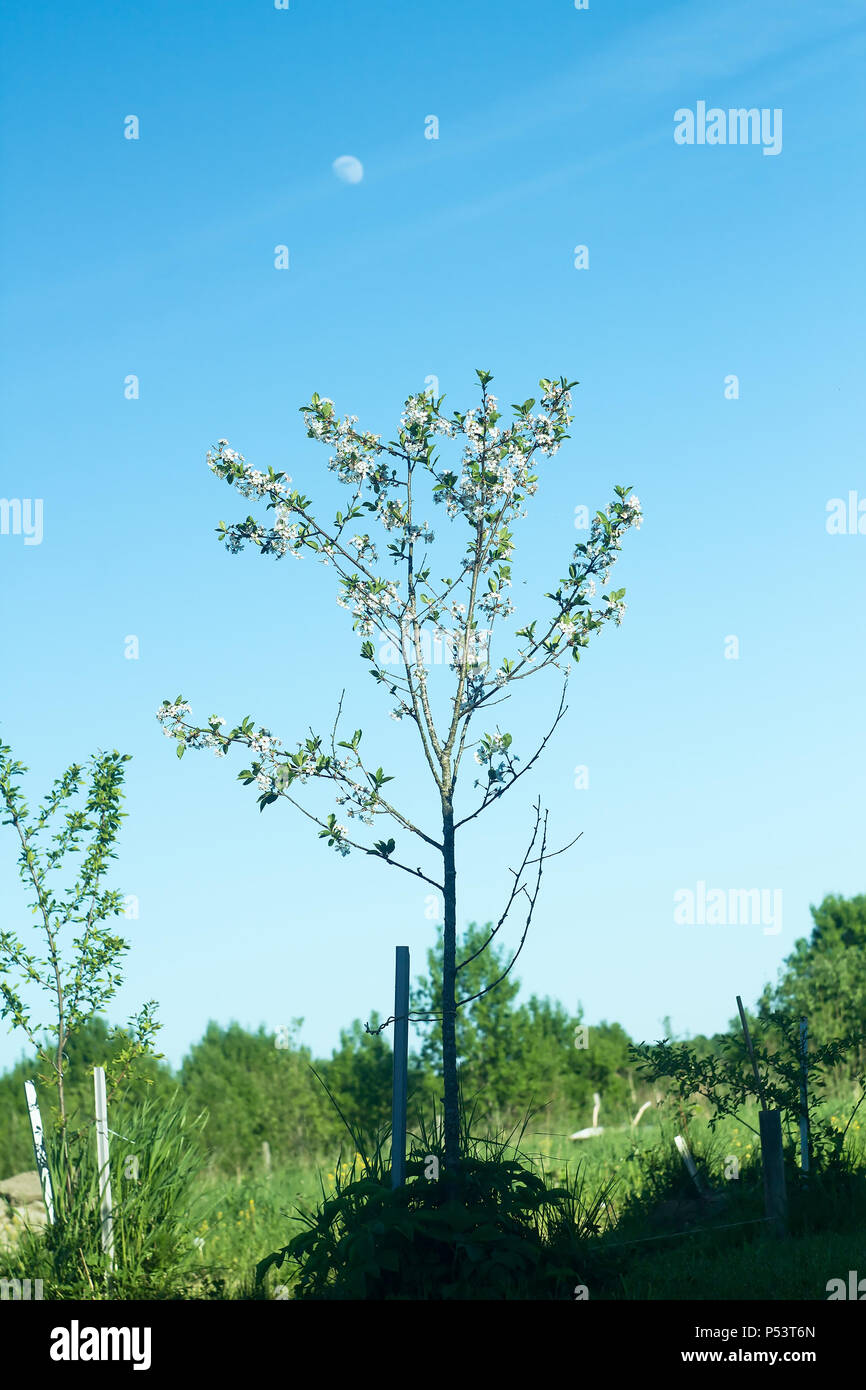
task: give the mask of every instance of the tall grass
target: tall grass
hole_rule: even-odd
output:
[[[134,1107],[116,1107],[111,1116],[111,1180],[113,1203],[114,1269],[102,1247],[99,1205],[99,1178],[92,1124],[68,1138],[69,1170],[63,1162],[62,1144],[56,1133],[46,1135],[46,1150],[54,1196],[55,1224],[25,1233],[4,1261],[11,1276],[42,1279],[45,1298],[156,1299],[190,1297],[202,1283],[201,1263],[193,1229],[198,1175],[205,1157],[201,1135],[205,1115],[191,1117],[178,1094],[167,1104],[148,1100]]]

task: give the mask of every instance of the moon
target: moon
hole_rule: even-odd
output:
[[[362,180],[364,171],[362,163],[355,156],[343,155],[334,160],[332,167],[337,178],[344,182],[351,184],[357,184]]]

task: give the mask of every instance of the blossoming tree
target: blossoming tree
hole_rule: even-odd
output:
[[[641,506],[629,487],[615,487],[615,498],[591,522],[588,542],[577,544],[565,574],[547,595],[547,614],[513,630],[511,589],[512,523],[526,515],[526,501],[537,492],[537,461],[554,455],[568,435],[572,382],[542,379],[539,411],[533,398],[514,406],[511,424],[503,427],[489,372],[479,371],[480,405],[447,417],[431,391],[408,397],[395,441],[356,428],[357,416],[338,418],[332,401],[316,395],[302,410],[308,435],[333,448],[329,465],[350,495],[328,524],[318,520],[309,501],[283,472],[255,470],[225,439],[207,453],[210,469],[245,497],[262,501],[274,517],[266,524],[253,517],[217,530],[232,554],[251,544],[275,558],[311,552],[336,572],[339,602],[361,635],[360,657],[392,703],[392,717],[413,725],[438,801],[435,829],[427,832],[394,803],[385,785],[395,780],[361,754],[362,730],[338,739],[343,696],[329,736],[314,733],[290,747],[248,718],[229,730],[219,715],[197,726],[182,695],[157,711],[166,735],[176,739],[179,758],[187,748],[210,748],[221,757],[235,744],[250,750],[254,760],[239,775],[246,785],[255,784],[261,809],[284,797],[318,827],[319,836],[343,856],[356,849],[433,886],[442,894],[444,909],[441,1017],[446,1165],[456,1165],[459,1157],[459,1099],[455,1025],[459,974],[470,962],[456,960],[457,887],[456,832],[489,809],[534,765],[564,714],[568,671],[592,637],[608,620],[622,621],[624,589],[605,591],[595,603],[596,582],[605,587],[625,531],[641,522]],[[493,707],[510,697],[512,686],[552,665],[564,677],[559,707],[549,729],[521,764],[510,733],[485,723]],[[548,849],[546,813],[537,801],[531,839],[508,892],[503,913],[480,950],[490,944],[518,899],[525,900],[524,929],[508,970],[524,945],[539,889]],[[431,553],[435,538],[427,512],[432,502],[443,510],[457,539],[447,562],[454,577],[434,576]],[[485,772],[473,782],[468,806],[456,800],[467,752]],[[419,839],[435,868],[409,863],[396,838]],[[298,798],[315,781],[324,787],[336,810],[313,808]],[[396,834],[363,844],[364,829],[384,819]],[[452,462],[439,462],[438,440],[456,442]],[[489,658],[493,638],[511,646],[494,665]],[[396,577],[381,573],[388,561]]]

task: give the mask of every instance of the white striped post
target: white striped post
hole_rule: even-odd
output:
[[[396,950],[393,1067],[391,1164],[392,1188],[402,1187],[405,1178],[408,1062],[409,986],[410,963],[408,947],[397,946]]]
[[[40,1177],[49,1224],[53,1225],[55,1220],[52,1185],[44,1143],[44,1132],[34,1082],[27,1080],[24,1084],[37,1167]]]
[[[104,1067],[94,1067],[94,1078],[97,1158],[99,1174],[99,1184],[101,1231],[102,1246],[108,1260],[109,1268],[113,1269],[115,1260],[109,1157],[109,1148],[105,1075]]]

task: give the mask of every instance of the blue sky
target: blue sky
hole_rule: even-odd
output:
[[[738,992],[751,1002],[809,924],[809,902],[863,890],[864,535],[828,535],[827,502],[866,492],[862,444],[864,14],[856,3],[660,4],[397,4],[137,3],[37,8],[12,0],[2,21],[3,280],[1,498],[43,500],[42,544],[0,533],[3,650],[0,734],[30,768],[33,800],[65,766],[102,746],[131,752],[126,820],[114,882],[140,902],[117,1020],[152,996],[160,1002],[162,1048],[175,1064],[211,1018],[273,1028],[302,1015],[304,1041],[327,1053],[351,1018],[390,1012],[394,945],[409,944],[415,974],[435,936],[422,885],[356,855],[338,858],[287,805],[261,815],[233,760],[175,756],[153,717],[160,700],[184,692],[197,715],[252,716],[288,741],[330,720],[341,688],[380,761],[435,830],[436,803],[410,736],[376,699],[328,572],[312,563],[228,555],[213,530],[250,509],[207,471],[205,450],[224,436],[255,465],[285,468],[312,497],[331,497],[326,451],[306,438],[298,409],[315,390],[389,437],[406,396],[435,374],[451,408],[474,405],[474,368],[490,369],[500,401],[524,400],[544,375],[578,379],[572,439],[545,468],[517,550],[514,578],[540,599],[571,557],[575,506],[604,506],[616,482],[634,485],[646,514],[616,570],[629,604],[623,627],[603,633],[572,677],[567,718],[538,768],[467,836],[460,857],[460,920],[497,918],[539,793],[550,808],[554,839],[584,834],[573,852],[551,862],[519,972],[525,989],[583,1005],[588,1022],[617,1018],[637,1037],[724,1027]],[[783,110],[783,150],[674,143],[674,112],[698,105]],[[674,893],[697,886],[783,890],[782,929],[674,923]],[[515,695],[513,728],[527,737],[556,710],[557,686],[541,678]],[[0,840],[0,911],[5,922],[28,927],[9,829]],[[342,154],[362,161],[361,183],[340,182],[331,165]],[[0,1038],[0,1066],[20,1055],[21,1037]],[[274,247],[285,244],[291,268],[274,269]],[[589,247],[589,269],[574,268],[575,246]],[[140,119],[139,140],[123,138],[128,115]],[[576,765],[589,768],[589,789],[574,788]],[[123,396],[128,375],[139,377],[139,400]],[[128,635],[139,638],[139,660],[123,657]],[[439,139],[425,139],[427,116],[438,117]]]

